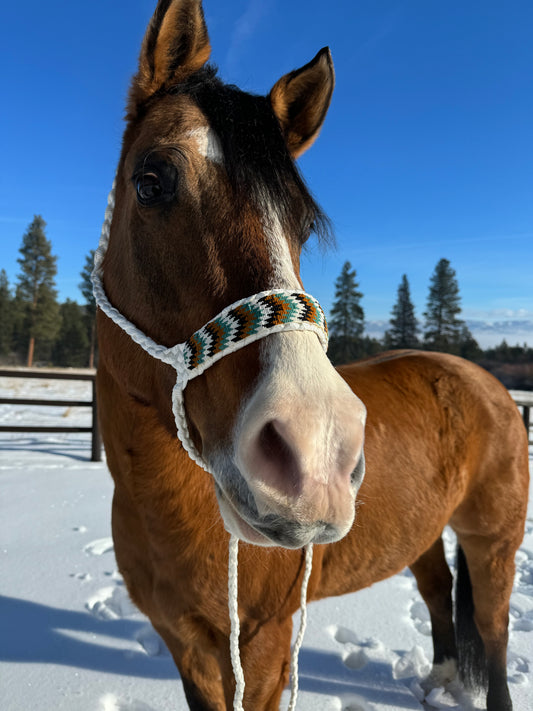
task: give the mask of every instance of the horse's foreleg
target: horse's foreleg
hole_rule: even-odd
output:
[[[434,655],[433,663],[434,667],[430,679],[436,683],[444,683],[452,678],[440,678],[444,675],[451,677],[455,676],[457,654],[453,621],[452,592],[453,579],[445,558],[442,540],[440,537],[424,554],[420,556],[410,568],[416,579],[419,591],[429,610],[431,620]],[[447,670],[444,665],[449,660],[453,661]]]
[[[292,617],[282,620],[273,620],[255,625],[253,620],[243,625],[241,637],[241,657],[245,681],[245,689],[243,705],[244,709],[253,709],[259,711],[278,711],[283,689],[288,685],[290,666],[290,648],[292,628]]]
[[[162,626],[154,625],[166,644],[173,657],[180,674],[188,706],[191,711],[225,711],[230,708],[226,703],[218,645],[216,641],[216,633],[197,620],[181,620],[179,626],[179,630],[170,630]]]
[[[179,670],[190,711],[228,711],[233,708],[235,685],[233,670],[231,666],[229,638],[194,619],[171,632],[163,627],[156,627],[167,645]],[[283,621],[270,621],[266,623],[243,621],[240,639],[240,655],[245,679],[244,708],[256,711],[278,711],[282,692],[289,680],[290,648],[292,622],[291,618]]]

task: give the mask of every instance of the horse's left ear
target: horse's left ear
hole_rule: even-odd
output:
[[[130,97],[130,108],[134,109],[140,103],[157,91],[179,83],[203,66],[208,60],[211,48],[205,23],[201,0],[159,0],[145,35],[139,59],[139,70],[133,81]]]
[[[314,59],[303,67],[284,76],[275,84],[270,93],[271,105],[281,125],[291,155],[296,158],[309,148],[317,136],[325,118],[331,99],[335,82],[333,63],[328,47],[321,49]]]

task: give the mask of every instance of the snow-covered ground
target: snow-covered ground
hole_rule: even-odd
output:
[[[6,711],[185,711],[187,707],[178,674],[167,650],[146,619],[131,605],[116,566],[110,534],[111,481],[104,463],[90,463],[90,436],[84,434],[40,435],[0,433],[0,707]],[[430,666],[431,644],[428,613],[417,592],[413,576],[408,571],[360,592],[310,605],[308,627],[300,657],[300,694],[297,708],[303,711],[364,711],[450,709],[471,711],[485,706],[468,698],[461,689],[433,689],[423,703],[420,683]],[[508,673],[515,711],[530,711],[533,700],[533,497],[531,495],[525,539],[518,553],[515,590],[512,597]],[[88,382],[0,379],[0,397],[34,397],[90,399]],[[90,412],[81,408],[14,406],[0,405],[0,423],[54,424],[90,424]],[[449,552],[453,556],[452,533],[446,533]],[[285,692],[281,708],[287,708],[288,696]]]

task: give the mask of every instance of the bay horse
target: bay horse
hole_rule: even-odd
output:
[[[299,272],[300,251],[310,233],[328,226],[293,162],[312,144],[322,126],[333,90],[334,74],[329,50],[323,49],[309,64],[280,78],[267,97],[252,96],[222,82],[208,63],[210,47],[200,0],[160,0],[147,30],[131,88],[107,251],[102,260],[102,288],[116,313],[128,320],[129,332],[98,310],[99,360],[97,379],[99,414],[109,468],[114,479],[112,527],[117,562],[132,600],[149,618],[166,643],[179,669],[189,707],[195,711],[231,709],[235,683],[230,662],[227,578],[229,533],[240,537],[239,584],[240,651],[246,682],[244,708],[255,711],[276,710],[288,679],[292,620],[304,571],[303,546],[316,543],[308,600],[355,591],[410,566],[430,613],[434,646],[434,680],[440,681],[457,659],[464,680],[487,685],[488,711],[509,711],[512,707],[506,680],[507,625],[516,550],[523,536],[528,487],[527,439],[516,407],[505,389],[480,367],[448,355],[412,352],[391,353],[334,370],[315,333],[307,330],[275,331],[223,357],[187,384],[182,397],[189,444],[177,438],[171,395],[176,375],[172,367],[149,354],[130,333],[140,332],[170,351],[208,323],[212,339],[227,338],[212,325],[217,314],[236,302],[279,288],[305,302]],[[456,532],[459,546],[455,623],[452,614],[452,577],[444,557],[441,534],[447,523]],[[249,323],[241,312],[240,330]]]

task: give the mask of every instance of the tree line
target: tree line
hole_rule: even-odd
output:
[[[330,337],[329,356],[334,364],[345,363],[375,354],[384,350],[397,349],[421,349],[451,353],[474,361],[487,363],[504,358],[511,359],[505,362],[528,363],[533,362],[533,349],[523,346],[509,347],[504,340],[498,347],[483,351],[471,333],[467,325],[459,316],[462,310],[458,280],[449,260],[442,258],[437,264],[430,281],[423,326],[416,317],[407,275],[403,274],[397,292],[397,299],[392,308],[389,326],[381,340],[364,335],[365,319],[361,302],[363,295],[356,280],[356,271],[347,260],[335,284],[335,295],[329,322]]]
[[[27,365],[42,364],[69,367],[94,367],[96,360],[95,316],[96,308],[90,277],[94,258],[94,249],[87,255],[80,276],[79,287],[85,301],[81,305],[71,299],[59,304],[55,280],[57,272],[57,257],[52,254],[52,245],[45,234],[46,224],[42,216],[36,215],[23,236],[18,263],[21,268],[12,291],[5,270],[0,270],[0,362]],[[347,261],[335,283],[335,295],[329,318],[330,342],[328,354],[334,364],[344,363],[391,349],[412,348],[449,352],[478,362],[513,363],[518,365],[533,362],[533,348],[510,346],[504,341],[495,348],[482,351],[464,321],[460,319],[461,301],[456,273],[447,259],[440,259],[431,275],[423,326],[416,317],[407,274],[403,275],[397,291],[397,299],[392,308],[389,326],[381,340],[365,336],[365,317],[361,302],[363,295],[356,280],[356,272]]]
[[[23,236],[18,259],[20,270],[13,291],[10,287],[5,269],[0,270],[0,361],[27,365],[42,364],[69,367],[94,367],[96,355],[95,320],[96,309],[90,278],[94,256],[94,250],[87,255],[85,265],[80,275],[81,280],[79,286],[85,300],[83,306],[70,299],[59,304],[55,280],[57,272],[57,256],[52,254],[52,245],[45,235],[46,224],[42,216],[36,215]]]

